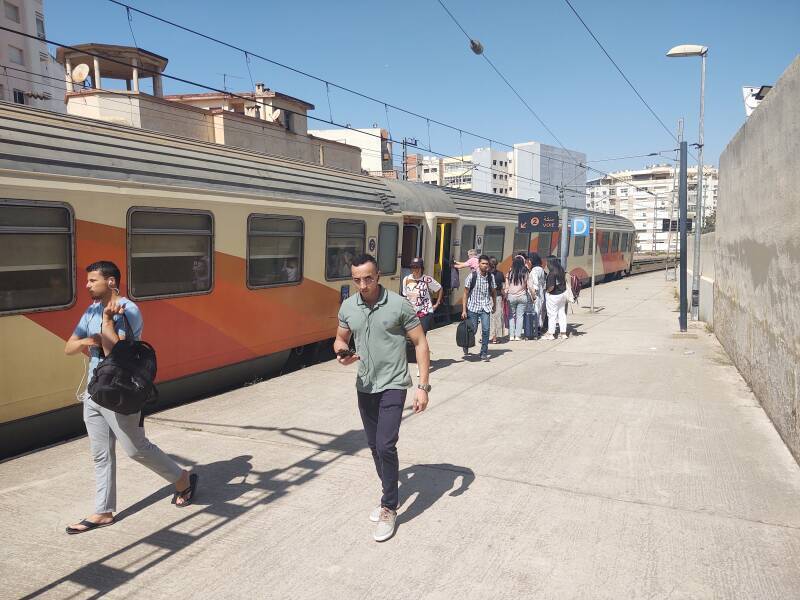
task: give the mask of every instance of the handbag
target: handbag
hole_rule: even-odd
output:
[[[102,359],[95,369],[87,390],[92,400],[100,406],[121,414],[129,415],[142,411],[145,404],[155,402],[158,396],[154,381],[157,370],[157,363],[155,350],[149,343],[135,339],[127,317],[122,313],[126,337],[115,344],[108,356]]]

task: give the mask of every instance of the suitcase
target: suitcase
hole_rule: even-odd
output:
[[[471,322],[467,319],[460,321],[456,331],[456,339],[457,345],[466,351],[475,346],[475,330]]]

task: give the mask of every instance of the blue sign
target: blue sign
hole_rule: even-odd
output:
[[[572,236],[577,237],[588,237],[590,228],[590,222],[589,218],[585,217],[573,217],[572,222]]]
[[[340,304],[342,303],[349,297],[350,293],[350,286],[348,285],[342,285],[340,289]]]

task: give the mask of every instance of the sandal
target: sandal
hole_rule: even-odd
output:
[[[85,528],[80,529],[70,526],[66,526],[66,533],[72,535],[78,534],[90,531],[94,529],[105,527],[115,524],[115,520],[105,523],[97,523],[89,521],[85,519],[77,523]]]
[[[197,486],[198,479],[199,479],[197,474],[191,474],[189,477],[189,486],[180,492],[176,491],[173,493],[173,497],[171,503],[175,505],[179,508],[183,508],[192,504]],[[178,498],[180,498],[184,501],[180,504],[176,503]]]

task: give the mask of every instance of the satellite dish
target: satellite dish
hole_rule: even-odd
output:
[[[72,82],[79,84],[84,82],[89,75],[90,69],[88,65],[83,62],[75,67],[72,71],[71,76]]]

